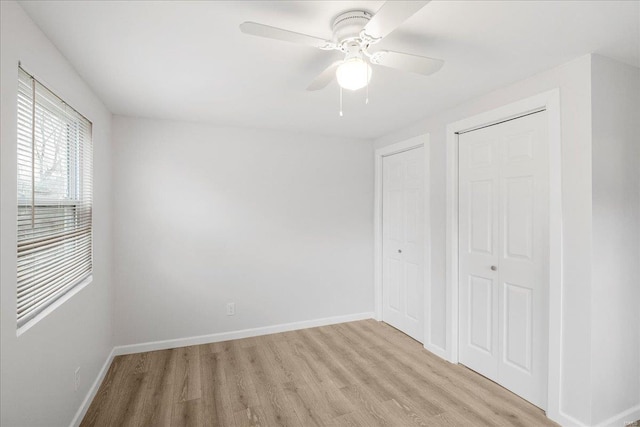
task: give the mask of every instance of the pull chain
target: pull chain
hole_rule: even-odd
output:
[[[340,89],[340,109],[339,113],[340,117],[343,117],[343,90],[341,86]]]
[[[370,68],[368,65],[366,68],[366,95],[365,104],[368,105],[369,101],[369,86],[370,72]]]

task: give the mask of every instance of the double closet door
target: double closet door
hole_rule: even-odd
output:
[[[502,123],[459,135],[459,359],[461,363],[500,384],[534,404],[544,409],[547,401],[548,319],[548,174],[548,152],[546,140],[546,113],[542,111]]]

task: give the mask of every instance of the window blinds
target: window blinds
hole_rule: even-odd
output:
[[[92,158],[91,123],[27,73],[20,67],[18,82],[17,164],[18,180],[17,255],[17,313],[18,327],[24,324],[92,273]]]

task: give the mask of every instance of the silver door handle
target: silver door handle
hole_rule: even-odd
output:
[[[497,266],[492,266],[490,267],[492,271],[496,271],[497,270]]]

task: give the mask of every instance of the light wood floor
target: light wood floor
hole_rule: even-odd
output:
[[[547,419],[542,411],[494,383],[460,365],[452,365],[427,352],[419,343],[386,324],[372,320],[361,321],[252,338],[116,357],[83,421],[81,426],[277,426],[282,425],[305,426],[323,425],[336,426],[496,426],[503,425],[526,426],[556,425]]]

